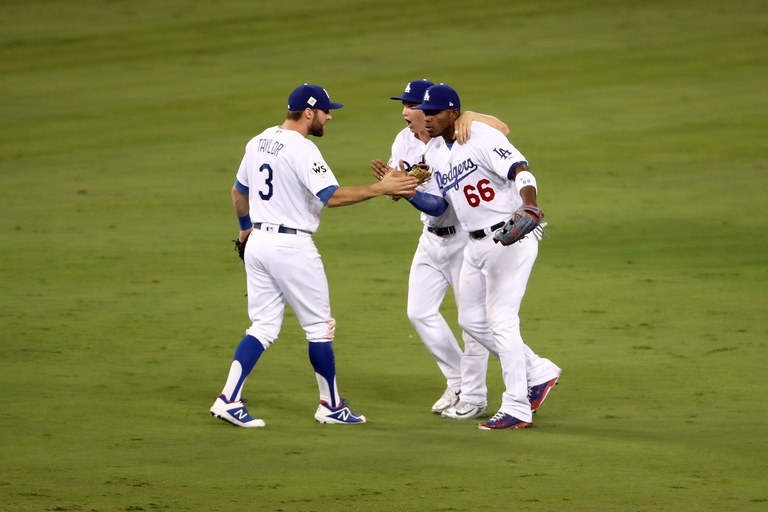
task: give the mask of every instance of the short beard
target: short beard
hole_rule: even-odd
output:
[[[314,116],[311,124],[308,131],[308,134],[317,137],[322,137],[324,133],[324,126],[316,122],[317,117]]]

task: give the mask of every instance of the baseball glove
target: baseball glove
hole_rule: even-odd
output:
[[[231,241],[234,242],[235,250],[238,254],[240,258],[244,261],[244,257],[247,240],[240,242],[239,239],[235,239]]]
[[[420,184],[424,183],[430,179],[432,175],[432,172],[429,165],[425,163],[418,163],[413,165],[406,170],[406,175],[417,178]]]
[[[515,211],[512,218],[505,223],[504,226],[495,232],[493,237],[494,243],[500,243],[506,247],[520,240],[540,225],[542,219],[545,215],[539,208],[530,205],[526,205]]]

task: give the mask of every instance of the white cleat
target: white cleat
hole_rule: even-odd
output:
[[[248,413],[243,400],[228,402],[225,400],[223,395],[219,395],[210,410],[210,415],[237,426],[248,428],[252,428],[265,427],[265,422],[261,419],[254,418]]]
[[[459,401],[457,404],[442,411],[441,416],[444,418],[460,420],[466,420],[478,418],[486,416],[487,406],[485,405],[480,405],[472,404],[467,402]]]
[[[432,405],[432,412],[439,415],[443,411],[455,405],[459,402],[459,396],[460,392],[448,387],[443,393],[441,397]]]
[[[356,415],[349,409],[347,400],[342,400],[342,402],[335,408],[325,401],[321,401],[317,409],[314,417],[317,422],[325,424],[361,424],[366,422],[365,415]]]

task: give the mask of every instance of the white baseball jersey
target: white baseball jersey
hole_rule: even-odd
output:
[[[401,159],[407,168],[417,163],[423,162],[424,155],[427,144],[423,142],[406,126],[396,136],[391,148],[391,155],[388,164],[390,167],[399,168],[399,163]]]
[[[313,233],[318,228],[324,204],[315,194],[330,186],[338,186],[338,181],[313,142],[295,131],[276,126],[267,129],[249,141],[237,174],[237,182],[249,188],[249,213],[252,222],[270,223]]]
[[[426,163],[431,165],[430,162],[425,160],[425,155],[428,145],[415,136],[407,126],[396,136],[391,149],[391,156],[388,165],[395,168],[399,168],[399,163],[402,159],[405,169],[417,163]],[[427,227],[446,227],[455,226],[459,223],[455,214],[450,207],[440,216],[434,217],[422,212],[421,216],[421,220]],[[441,195],[434,178],[419,186],[418,190],[437,195]]]
[[[245,333],[267,349],[278,338],[284,318],[286,301],[291,306],[309,342],[310,361],[315,371],[321,402],[333,406],[342,403],[337,384],[332,344],[335,334],[335,320],[331,315],[328,284],[322,260],[311,235],[318,227],[324,203],[318,196],[329,198],[339,185],[316,145],[299,132],[275,126],[267,129],[248,142],[236,176],[235,188],[248,197],[250,221],[254,224],[246,245],[244,259],[247,282],[248,315],[252,323]],[[260,353],[250,348],[242,349],[245,337],[236,351],[222,394],[227,402],[240,400],[243,385]]]
[[[440,137],[432,139],[428,145],[427,156],[435,155],[433,159],[437,168],[433,176],[433,180],[447,201],[451,204],[463,228],[469,232],[479,230],[509,219],[512,213],[522,205],[522,200],[514,182],[508,178],[509,169],[516,162],[526,162],[525,157],[511,144],[501,132],[480,122],[472,122],[470,139],[463,145],[457,143],[453,144],[448,155],[448,160],[441,162],[439,155],[446,155],[440,147],[445,147],[445,141]]]
[[[421,220],[425,226],[412,261],[409,278],[407,313],[410,320],[422,341],[433,356],[445,378],[447,386],[455,390],[461,390],[462,399],[483,405],[488,397],[485,379],[489,352],[471,338],[465,335],[465,351],[463,352],[451,328],[441,313],[440,308],[449,285],[454,287],[458,280],[467,234],[461,230],[453,209],[449,208],[437,218],[421,212]],[[393,143],[389,165],[398,169],[400,159],[406,167],[422,162],[432,165],[429,157],[424,158],[427,146],[406,127],[396,137]],[[421,191],[436,195],[440,193],[434,178],[417,187]],[[442,148],[433,150],[436,161],[443,162],[449,158],[449,149],[443,144]],[[429,232],[427,228],[442,228],[456,227],[455,233],[441,236]]]
[[[471,237],[465,249],[458,287],[459,324],[465,332],[500,358],[505,389],[500,410],[524,421],[533,421],[527,394],[528,386],[537,385],[559,375],[561,370],[549,360],[539,356],[524,343],[520,331],[518,312],[538,251],[538,238],[529,236],[509,248],[493,243],[491,234],[476,239]],[[526,161],[523,155],[498,131],[478,122],[473,122],[469,140],[463,146],[455,142],[449,150],[442,137],[433,138],[428,145],[426,158],[436,169],[433,179],[446,199],[455,211],[462,226],[468,232],[479,231],[509,219],[522,202],[514,181],[507,177],[512,164]]]
[[[260,341],[266,349],[278,338],[283,320],[286,301],[290,304],[309,342],[328,342],[334,339],[335,321],[331,315],[328,284],[322,260],[311,235],[318,227],[324,204],[315,194],[329,187],[338,187],[338,182],[315,144],[298,132],[276,126],[267,129],[249,141],[237,173],[237,188],[248,187],[249,213],[252,222],[262,224],[250,233],[244,257],[247,279],[248,313],[252,323],[245,333]],[[316,372],[321,401],[336,403],[340,400],[334,376],[330,381]],[[240,378],[240,365],[234,361],[227,386]],[[280,231],[281,226],[290,229]]]

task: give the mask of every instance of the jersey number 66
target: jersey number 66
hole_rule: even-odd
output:
[[[463,189],[464,194],[468,204],[472,207],[479,207],[481,200],[488,202],[493,200],[495,196],[495,191],[490,185],[490,180],[486,179],[482,179],[477,182],[476,186],[472,185],[466,185]]]

